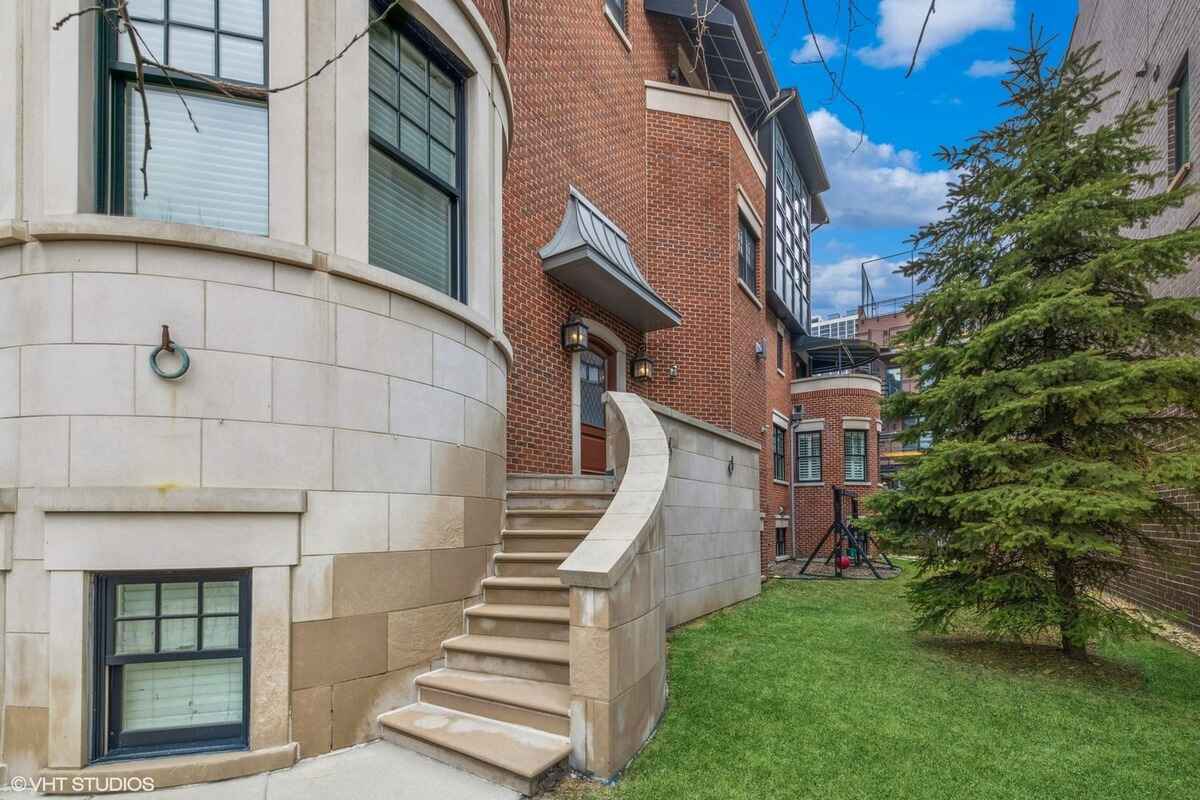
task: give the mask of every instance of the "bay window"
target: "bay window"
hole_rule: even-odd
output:
[[[203,573],[119,574],[98,576],[96,591],[96,662],[94,757],[100,759],[243,748],[248,744],[249,616],[249,578],[247,573]]]
[[[463,233],[464,209],[463,196],[465,147],[463,93],[464,66],[414,22],[394,11],[387,23],[371,27],[369,61],[370,144],[369,165],[369,259],[372,264],[420,282],[465,302]]]
[[[164,221],[204,225],[262,235],[268,232],[268,119],[265,99],[266,65],[265,0],[130,0],[127,9],[137,33],[143,58],[177,69],[145,68],[145,106],[149,109],[151,145],[143,178],[142,163],[146,130],[144,104],[137,90],[133,48],[125,31],[113,31],[101,20],[100,55],[106,78],[101,100],[101,146],[98,173],[102,189],[101,206],[111,212]],[[234,98],[212,86],[205,78],[233,86]]]

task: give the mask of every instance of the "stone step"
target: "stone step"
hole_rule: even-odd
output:
[[[591,530],[605,512],[601,509],[553,509],[549,510],[533,509],[508,509],[506,513],[506,528],[516,530]]]
[[[588,531],[582,530],[514,530],[506,529],[501,532],[503,551],[509,553],[554,552],[573,552],[576,546],[586,538]]]
[[[525,638],[466,634],[443,642],[446,660],[445,666],[452,669],[495,674],[537,681],[544,681],[569,685],[569,646],[567,642]]]
[[[447,669],[441,669],[419,676],[416,680],[420,701],[505,722],[539,729],[549,733],[565,736],[569,735],[569,717],[570,687],[559,684]]]
[[[569,641],[569,606],[534,604],[506,604],[484,603],[466,609],[467,633],[482,635]]]
[[[577,490],[508,490],[506,498],[506,505],[509,510],[530,509],[556,510],[589,509],[606,509],[615,493],[607,490],[589,491]]]
[[[531,553],[513,552],[499,552],[494,555],[495,572],[497,576],[506,577],[557,577],[558,566],[571,554],[568,552],[535,552]]]
[[[601,475],[585,476],[553,474],[524,474],[510,473],[507,477],[506,485],[508,490],[568,490],[591,491],[615,491],[617,483],[614,477]]]
[[[392,742],[528,795],[536,794],[546,773],[563,763],[571,750],[568,738],[525,726],[513,724],[421,702],[403,708],[385,713],[378,717],[381,737]]]
[[[487,577],[482,582],[483,593],[485,603],[531,605],[569,606],[569,587],[563,585],[558,577]]]

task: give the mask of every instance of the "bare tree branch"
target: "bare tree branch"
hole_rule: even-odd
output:
[[[930,18],[935,12],[935,8],[936,0],[931,0],[930,5],[925,17],[916,45],[915,45],[910,65],[906,73],[905,78],[910,77],[914,70],[918,55]]]
[[[130,20],[125,0],[121,0],[116,9],[131,43],[136,73],[137,90],[140,96],[143,112],[144,139],[141,165],[140,170],[143,181],[143,198],[148,197],[148,176],[147,167],[149,152],[152,148],[151,135],[150,115],[144,81],[144,62],[138,40],[138,35]]]
[[[106,14],[107,10],[104,6],[96,5],[81,9],[77,11],[69,13],[60,19],[53,25],[52,29],[56,31],[60,30],[67,22],[74,18],[82,17],[90,13],[94,13]]]
[[[818,56],[818,61],[826,73],[836,94],[841,97],[854,108],[859,118],[859,138],[851,152],[856,152],[865,139],[865,117],[862,107],[846,93],[836,74],[829,65],[821,49],[818,37],[812,22],[808,0],[801,0],[806,24],[810,34],[810,39]]]

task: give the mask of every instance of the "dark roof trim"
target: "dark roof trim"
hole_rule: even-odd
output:
[[[562,221],[552,240],[539,251],[545,272],[608,310],[642,332],[679,326],[683,318],[655,292],[639,269],[631,251],[627,235],[572,185]]]
[[[792,348],[806,353],[809,360],[810,374],[816,374],[853,369],[870,363],[878,358],[879,350],[874,344],[862,339],[842,339],[804,335],[799,335],[792,338]]]

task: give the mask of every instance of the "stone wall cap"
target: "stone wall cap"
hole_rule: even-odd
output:
[[[686,424],[758,452],[762,449],[762,445],[752,440],[716,426],[651,400],[645,400],[646,404],[656,413],[682,423]]]
[[[208,513],[305,513],[307,506],[307,492],[303,490],[157,487],[64,487],[40,489],[38,493],[38,507],[45,512],[56,513],[87,512]]]

